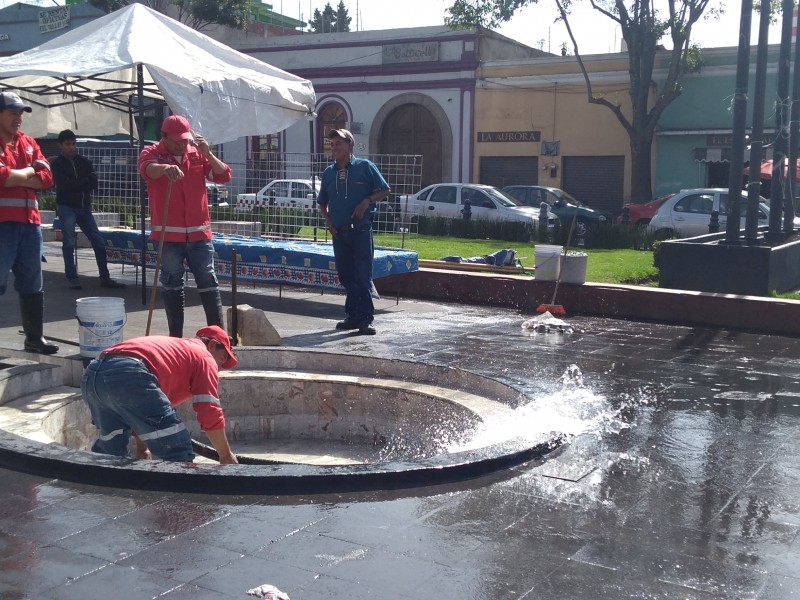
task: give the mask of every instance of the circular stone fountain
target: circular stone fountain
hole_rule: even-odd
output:
[[[476,431],[502,427],[527,399],[509,385],[454,368],[356,355],[273,348],[238,348],[239,368],[221,373],[220,391],[229,441],[242,464],[222,466],[200,457],[193,464],[123,459],[89,452],[97,433],[84,402],[74,388],[63,388],[21,398],[0,407],[0,466],[45,476],[100,485],[208,493],[245,494],[312,493],[407,488],[454,482],[478,477],[540,457],[557,447],[561,438],[527,441],[497,438],[480,446],[471,441]],[[187,402],[178,410],[195,440],[205,440]]]

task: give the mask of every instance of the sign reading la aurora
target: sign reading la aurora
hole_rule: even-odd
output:
[[[382,64],[408,63],[429,62],[435,62],[439,60],[439,42],[422,42],[418,43],[396,44],[383,46]]]
[[[541,137],[541,131],[518,131],[496,132],[483,132],[479,131],[477,134],[477,142],[539,142]]]

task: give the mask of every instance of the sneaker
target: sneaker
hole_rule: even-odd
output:
[[[352,330],[359,329],[359,325],[353,321],[345,320],[337,323],[335,327],[337,330]]]
[[[357,335],[376,335],[376,329],[369,324],[364,324],[358,327]]]
[[[82,289],[82,286],[78,278],[74,279],[72,279],[68,280],[68,288],[74,290],[78,290]]]
[[[108,288],[117,289],[126,287],[126,285],[118,282],[110,278],[105,279],[101,279],[100,287],[104,288]]]

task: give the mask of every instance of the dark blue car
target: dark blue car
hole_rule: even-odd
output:
[[[566,192],[558,188],[552,187],[529,185],[510,185],[501,189],[510,195],[521,204],[539,209],[542,202],[546,202],[550,207],[551,212],[559,218],[562,228],[570,228],[573,218],[575,218],[575,235],[579,237],[585,237],[591,229],[605,223],[611,222],[608,215],[580,205],[579,201]]]

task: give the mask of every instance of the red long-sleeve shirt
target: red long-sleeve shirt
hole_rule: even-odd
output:
[[[127,340],[106,349],[106,353],[121,352],[134,355],[142,359],[156,377],[161,389],[169,399],[172,406],[177,406],[190,399],[200,425],[204,431],[223,429],[225,425],[224,414],[220,403],[218,390],[219,384],[218,366],[210,352],[199,338],[178,338],[163,336],[148,336]]]
[[[199,241],[212,238],[212,233],[205,181],[209,176],[215,183],[225,183],[231,180],[231,169],[226,164],[226,172],[219,174],[214,173],[208,160],[194,146],[188,146],[180,162],[167,151],[163,141],[144,149],[139,157],[138,164],[139,172],[147,184],[150,208],[151,224],[150,239],[160,240],[162,227],[164,231],[164,240],[170,242]],[[166,225],[162,222],[167,193],[168,177],[162,177],[155,179],[148,177],[146,173],[147,167],[152,164],[162,164],[179,165],[185,177],[172,183]]]
[[[36,141],[31,137],[18,131],[11,143],[3,145],[0,149],[0,221],[40,224],[41,220],[35,189],[21,186],[5,187],[5,183],[12,171],[33,166],[38,176],[42,180],[45,189],[53,186],[53,180],[48,161],[42,153]]]

